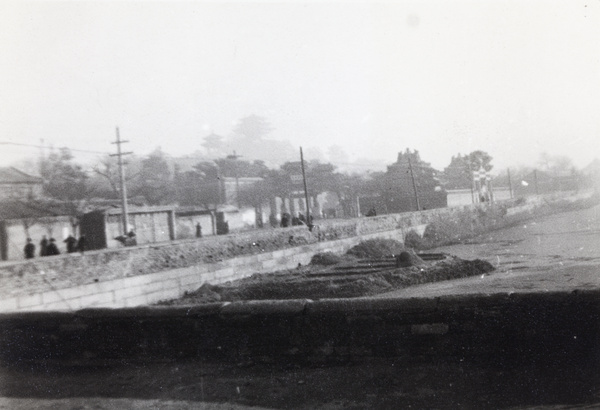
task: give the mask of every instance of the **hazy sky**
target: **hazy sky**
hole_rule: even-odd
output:
[[[422,158],[438,168],[447,166],[452,155],[480,149],[490,152],[497,168],[522,163],[535,163],[541,152],[570,156],[581,167],[600,155],[600,1],[455,1],[440,1],[270,2],[163,1],[57,2],[0,1],[0,142],[45,143],[87,150],[114,151],[115,127],[119,125],[122,137],[130,141],[126,148],[144,156],[158,146],[171,155],[185,155],[201,148],[202,137],[211,132],[228,136],[239,118],[254,114],[265,117],[274,128],[270,138],[290,141],[295,146],[327,148],[332,145],[342,145],[352,159],[367,157],[391,163],[406,146],[420,150]],[[37,155],[37,149],[0,145],[0,165],[24,155]]]

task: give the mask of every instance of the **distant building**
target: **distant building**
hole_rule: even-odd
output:
[[[231,177],[223,177],[221,178],[224,196],[224,200],[225,204],[232,205],[237,205],[238,193],[247,187],[257,183],[263,180],[263,178],[257,177],[241,177],[237,178]],[[264,200],[268,202],[268,198]]]
[[[188,239],[196,237],[196,230],[199,223],[203,237],[220,234],[225,234],[234,231],[238,231],[254,227],[254,225],[249,225],[243,218],[243,213],[236,207],[228,205],[223,205],[214,210],[207,210],[200,207],[188,206],[178,207],[175,211],[176,215],[177,239]]]
[[[13,167],[0,167],[0,200],[24,200],[41,197],[43,188],[43,178],[32,176],[20,171]]]
[[[176,239],[175,210],[171,207],[133,207],[128,210],[128,230],[135,232],[138,245],[167,241]],[[122,208],[111,208],[89,212],[82,216],[80,226],[81,234],[86,236],[86,249],[97,249],[120,247],[122,243],[115,239],[123,234],[122,229]]]
[[[476,197],[477,193],[469,189],[453,189],[451,190],[446,190],[447,194],[447,199],[448,207],[471,205],[480,201]],[[511,193],[509,187],[493,187],[493,195],[494,201],[498,201],[507,200],[511,198]]]
[[[57,241],[59,248],[63,248],[63,242],[73,231],[69,210],[62,203],[50,203],[31,200],[5,200],[0,202],[0,260],[17,260],[24,259],[23,248],[28,237],[32,238],[33,242],[36,246],[36,258],[39,254],[39,243],[44,235],[48,238],[54,237]]]

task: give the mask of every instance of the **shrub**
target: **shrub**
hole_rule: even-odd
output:
[[[404,248],[404,247],[400,241],[389,239],[369,239],[371,240],[362,241],[357,245],[348,250],[346,254],[362,258],[381,258],[399,254]]]
[[[423,249],[426,247],[426,243],[424,239],[416,232],[412,230],[405,235],[404,242],[404,246],[409,248],[418,249]]]
[[[313,256],[310,263],[313,265],[322,265],[324,266],[337,264],[343,261],[341,257],[331,252],[325,252],[323,253],[318,253]]]
[[[484,231],[486,227],[490,222],[490,217],[487,210],[480,208],[474,213],[471,211],[460,211],[452,215],[436,216],[428,225],[423,236],[424,242],[430,247],[459,243],[463,240],[474,236]]]

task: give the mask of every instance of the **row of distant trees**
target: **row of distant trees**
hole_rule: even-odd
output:
[[[245,188],[240,191],[240,199],[244,204],[253,205],[257,200],[275,196],[284,197],[289,195],[293,189],[290,185],[289,176],[297,165],[293,162],[287,162],[277,169],[271,169],[261,160],[251,161],[228,157],[209,161],[200,161],[185,171],[158,148],[145,158],[132,157],[128,160],[126,178],[129,197],[143,197],[145,202],[151,205],[179,204],[184,205],[197,205],[211,208],[224,200],[220,182],[221,178],[261,177],[264,181],[251,188]],[[115,159],[107,156],[99,161],[90,172],[76,162],[68,148],[63,148],[52,152],[41,162],[40,171],[44,181],[44,192],[46,196],[65,201],[80,201],[93,198],[119,199],[120,193],[118,167]],[[372,172],[350,174],[339,172],[333,164],[316,161],[306,161],[306,169],[310,194],[315,195],[327,191],[336,193],[340,199],[373,194],[382,190],[386,184],[384,172]],[[430,165],[419,158],[413,165],[415,169],[426,170],[438,180],[440,185],[447,189],[470,188],[472,178],[471,172],[481,169],[492,171],[492,157],[484,151],[475,151],[469,154],[453,156],[449,165],[441,172],[434,170]],[[539,169],[553,175],[563,175],[577,172],[568,158],[542,155]],[[516,181],[521,174],[530,172],[532,168],[513,169],[513,175]],[[504,184],[507,175],[500,173],[497,177]]]
[[[127,162],[126,181],[129,198],[138,198],[149,205],[190,205],[213,209],[225,201],[222,180],[227,178],[261,177],[260,181],[250,186],[242,185],[238,193],[238,200],[241,205],[259,208],[273,197],[289,197],[296,188],[290,182],[290,175],[297,172],[298,162],[287,162],[277,168],[270,168],[261,160],[251,161],[230,156],[210,161],[199,161],[192,166],[182,166],[158,149],[146,157],[128,157]],[[44,193],[47,198],[64,202],[75,219],[84,212],[91,198],[120,199],[119,175],[116,159],[108,156],[101,159],[91,170],[87,170],[77,163],[68,148],[62,148],[52,152],[40,162],[40,171],[44,181]],[[352,215],[357,197],[380,195],[391,187],[390,179],[394,176],[385,172],[346,173],[338,171],[334,164],[310,160],[305,162],[309,194],[315,197],[323,192],[333,193],[344,213]],[[431,181],[443,189],[471,188],[473,171],[482,169],[492,171],[492,158],[488,153],[478,150],[465,155],[452,156],[449,166],[442,171],[436,171],[416,154],[412,165],[415,169],[416,183],[420,189],[433,187]],[[576,172],[569,158],[543,155],[540,160],[540,169],[557,174]],[[517,180],[530,169],[513,170],[513,182]],[[507,185],[506,174],[501,172],[495,185]]]
[[[211,161],[199,161],[191,166],[171,160],[159,148],[146,157],[128,157],[126,179],[129,196],[143,198],[144,202],[153,205],[167,204],[198,205],[209,209],[224,201],[221,177],[260,177],[265,181],[239,191],[240,204],[254,206],[266,198],[277,196],[284,197],[290,194],[289,176],[295,166],[293,161],[298,155],[289,143],[266,139],[273,128],[265,118],[253,114],[238,121],[233,130],[233,136],[227,139],[214,134],[205,137],[202,144],[206,151],[221,158]],[[77,164],[67,147],[53,152],[41,162],[40,171],[45,182],[44,189],[47,197],[78,203],[94,197],[99,198],[116,199],[120,197],[119,175],[115,157],[105,156],[93,168],[93,172],[87,171]],[[389,183],[390,176],[380,172],[351,174],[340,172],[334,164],[323,162],[322,158],[312,161],[309,155],[307,165],[307,175],[311,196],[325,191],[334,192],[342,205],[358,195],[364,196],[382,192]],[[443,171],[436,171],[416,154],[413,166],[417,171],[417,184],[425,184],[424,180],[434,178],[437,184],[447,189],[471,188],[472,172],[482,169],[492,171],[492,157],[484,151],[477,150],[465,155],[459,154],[451,158],[450,163]],[[575,172],[572,162],[567,157],[554,157],[543,153],[538,164],[540,169],[555,175]],[[278,168],[269,168],[267,154],[291,159]],[[512,171],[515,181],[532,170],[524,168]],[[224,153],[234,146],[245,155],[241,158]],[[507,185],[507,174],[501,173],[497,185]],[[251,161],[245,158],[258,158]]]

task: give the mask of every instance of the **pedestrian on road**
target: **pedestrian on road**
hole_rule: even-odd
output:
[[[26,259],[31,259],[35,257],[35,246],[32,242],[32,238],[27,238],[27,243],[24,248],[24,254]]]
[[[199,222],[198,224],[197,222],[196,227],[196,238],[202,238],[202,228]]]

